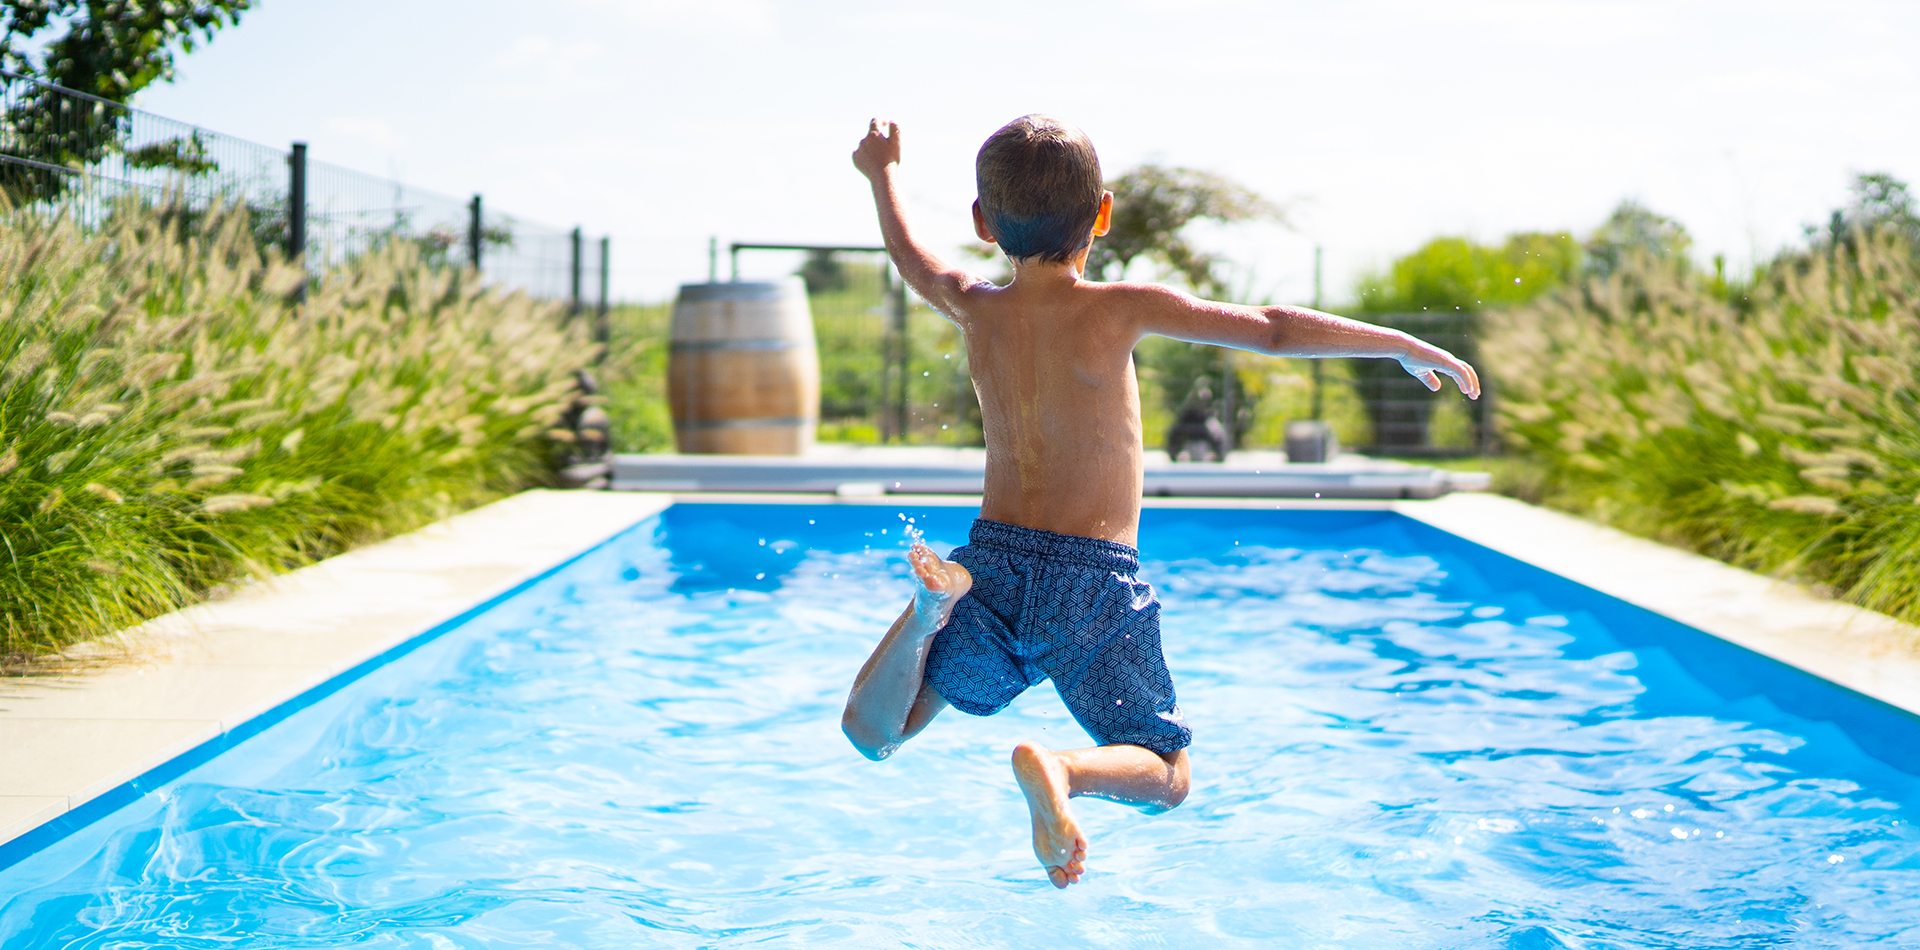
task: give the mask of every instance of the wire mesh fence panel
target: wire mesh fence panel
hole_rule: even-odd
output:
[[[14,207],[71,214],[83,225],[99,226],[118,201],[129,198],[203,208],[215,203],[245,204],[253,211],[263,236],[285,226],[287,170],[286,153],[0,70],[0,186]]]
[[[71,216],[84,227],[102,227],[120,202],[131,200],[197,212],[219,205],[247,207],[259,244],[302,254],[316,275],[395,242],[414,243],[429,262],[453,266],[479,266],[489,282],[542,298],[595,306],[605,303],[607,242],[485,209],[478,198],[463,200],[306,158],[303,144],[285,152],[0,69],[0,190],[15,208]]]
[[[824,442],[980,445],[979,409],[969,372],[964,338],[952,324],[918,300],[908,301],[903,340],[891,328],[893,295],[898,278],[883,274],[883,264],[872,260],[836,261],[831,270],[813,264],[800,272],[809,279],[809,300],[821,359],[822,393],[820,440]]]
[[[1467,455],[1487,450],[1492,445],[1485,400],[1471,401],[1458,392],[1453,381],[1444,377],[1441,391],[1433,393],[1392,359],[1351,360],[1354,385],[1371,421],[1372,444],[1358,447],[1363,451],[1384,455]],[[1449,313],[1418,312],[1366,316],[1370,322],[1403,330],[1471,362],[1476,361],[1475,316],[1464,312]]]

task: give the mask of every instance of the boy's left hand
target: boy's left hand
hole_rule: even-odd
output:
[[[1481,390],[1476,371],[1468,364],[1444,350],[1410,338],[1408,352],[1398,360],[1405,370],[1423,382],[1430,391],[1439,391],[1443,386],[1437,373],[1444,373],[1455,380],[1462,393],[1473,399],[1479,399]]]
[[[901,155],[900,142],[900,126],[896,123],[883,121],[876,118],[871,120],[867,135],[859,144],[852,156],[854,164],[869,179],[875,179],[886,166],[899,163]]]

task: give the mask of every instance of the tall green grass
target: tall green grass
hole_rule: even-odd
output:
[[[1920,308],[1920,265],[1894,231],[1884,231],[1778,261],[1744,291],[1690,272],[1677,260],[1633,259],[1608,277],[1563,289],[1530,304],[1488,315],[1483,354],[1498,379],[1499,416],[1507,444],[1531,464],[1526,489],[1541,500],[1756,570],[1814,583],[1854,603],[1920,622]]]
[[[484,289],[470,273],[426,265],[411,246],[395,244],[329,273],[300,291],[306,275],[271,252],[262,257],[243,213],[218,212],[190,221],[128,206],[98,232],[83,232],[70,222],[17,214],[0,223],[0,657],[15,661],[115,630],[194,601],[219,583],[286,570],[547,480],[553,468],[549,432],[570,399],[571,371],[595,355],[580,329],[564,326],[555,307]]]

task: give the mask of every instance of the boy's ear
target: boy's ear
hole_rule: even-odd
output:
[[[1092,231],[1094,237],[1103,236],[1110,232],[1113,201],[1113,195],[1111,191],[1105,191],[1102,196],[1099,210]]]
[[[987,227],[979,201],[977,199],[972,205],[971,213],[976,234],[982,241],[990,244],[995,242],[995,238]]]

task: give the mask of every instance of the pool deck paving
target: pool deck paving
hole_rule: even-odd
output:
[[[110,641],[107,659],[67,673],[0,679],[0,842],[11,840],[269,712],[527,582],[671,504],[725,501],[977,506],[978,496],[697,495],[610,491],[533,491],[242,590],[228,597],[161,617]],[[1795,587],[1561,514],[1489,494],[1455,493],[1431,501],[1405,501],[1163,498],[1145,500],[1148,507],[1339,508],[1395,511],[1920,714],[1920,630],[1871,612],[1820,598]]]

